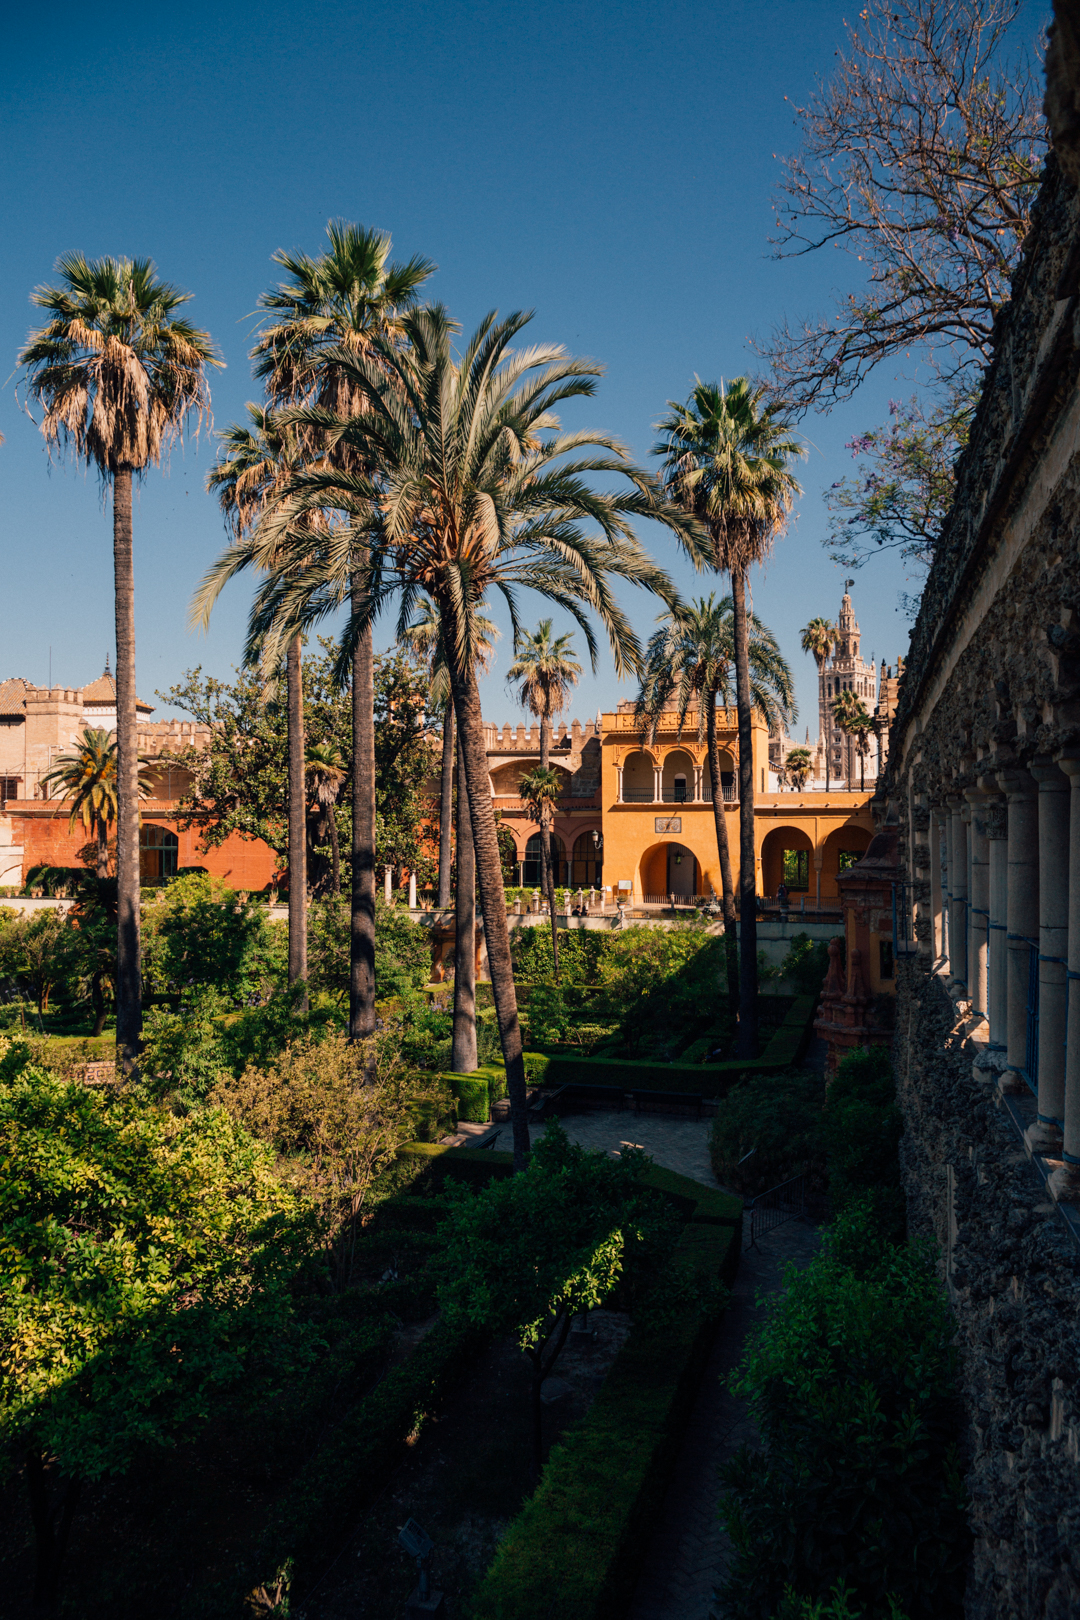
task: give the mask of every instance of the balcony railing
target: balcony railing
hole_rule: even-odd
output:
[[[630,804],[674,803],[692,805],[713,803],[713,791],[711,787],[704,787],[701,798],[696,798],[689,792],[680,795],[674,788],[662,788],[661,797],[657,798],[653,790],[631,789],[624,788],[620,802]],[[737,793],[734,785],[723,785],[723,799],[725,803],[737,803]]]

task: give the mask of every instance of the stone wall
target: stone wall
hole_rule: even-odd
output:
[[[971,1524],[976,1540],[966,1606],[968,1620],[1073,1620],[1080,1611],[1080,1389],[1080,1254],[1050,1200],[1033,1201],[1030,1163],[1004,1114],[997,1090],[974,1078],[970,1053],[964,1050],[955,1007],[938,976],[929,977],[911,960],[899,964],[897,1031],[893,1055],[906,1127],[901,1153],[911,1235],[934,1238],[957,1320]]]

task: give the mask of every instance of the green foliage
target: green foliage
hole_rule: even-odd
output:
[[[376,896],[376,988],[380,1000],[398,997],[407,997],[424,986],[430,978],[431,948],[426,932],[404,907],[387,905],[381,895]],[[350,954],[350,904],[345,898],[328,898],[312,905],[309,912],[309,981],[313,989],[324,991],[339,1000],[345,1000],[349,992]]]
[[[802,1172],[820,1152],[819,1137],[825,1094],[823,1078],[811,1071],[790,1070],[780,1075],[747,1074],[718,1103],[709,1139],[711,1165],[719,1183],[750,1197]]]
[[[839,1584],[823,1599],[799,1598],[790,1587],[785,1591],[784,1598],[776,1613],[775,1620],[867,1620],[866,1610],[860,1608],[852,1608],[848,1602],[855,1594],[851,1589]],[[893,1596],[889,1594],[887,1613],[883,1620],[908,1620]]]
[[[0,1066],[0,1155],[7,1166],[0,1191],[0,1225],[5,1261],[0,1289],[0,1334],[6,1347],[0,1374],[0,1433],[6,1446],[55,1456],[64,1475],[91,1479],[124,1470],[138,1446],[159,1444],[207,1415],[214,1395],[287,1346],[291,1313],[288,1283],[310,1247],[309,1223],[299,1200],[274,1177],[271,1155],[219,1110],[182,1121],[130,1097],[66,1083],[27,1064],[25,1051],[11,1050]]]
[[[490,1117],[489,1089],[486,1079],[468,1075],[449,1074],[445,1077],[456,1100],[458,1120],[474,1123],[485,1123]]]
[[[854,1203],[836,1224],[823,1253],[804,1269],[786,1268],[784,1292],[771,1302],[732,1385],[749,1402],[763,1450],[744,1449],[721,1471],[729,1492],[721,1508],[735,1552],[722,1610],[730,1620],[770,1620],[789,1585],[799,1598],[824,1599],[837,1584],[849,1585],[868,1618],[886,1620],[899,1603],[912,1620],[960,1614],[968,1541],[956,1433],[954,1326],[926,1256],[914,1246],[889,1244],[871,1208]]]
[[[900,1180],[897,1150],[904,1123],[895,1099],[895,1088],[889,1051],[882,1047],[855,1050],[843,1059],[830,1083],[822,1123],[822,1138],[827,1158],[830,1198],[834,1211],[842,1211],[854,1201],[868,1198],[895,1240],[903,1239],[905,1228],[905,1206]]]
[[[0,977],[13,977],[34,996],[40,1016],[47,1012],[51,995],[64,976],[64,961],[60,946],[69,928],[65,918],[59,910],[49,909],[27,914],[8,908],[0,908]]]
[[[828,947],[825,941],[814,942],[807,934],[800,932],[793,936],[789,950],[781,966],[781,974],[802,994],[819,995],[828,969]]]
[[[287,938],[284,924],[270,921],[263,909],[252,904],[217,877],[194,873],[180,877],[153,893],[143,906],[143,965],[148,984],[159,990],[188,990],[194,987],[210,987],[233,1004],[254,999],[262,1000],[285,982],[287,962]]]

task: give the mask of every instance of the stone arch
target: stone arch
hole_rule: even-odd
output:
[[[654,801],[655,783],[655,757],[646,749],[637,749],[628,754],[622,762],[622,801],[629,803],[637,802],[650,803]]]
[[[814,892],[814,848],[809,834],[799,827],[781,826],[771,829],[763,841],[761,853],[761,877],[763,894],[767,897],[774,897],[781,882],[785,882],[790,895],[802,895]]]
[[[579,834],[574,843],[570,861],[569,886],[575,889],[595,887],[599,888],[602,884],[602,843],[598,849],[593,837],[593,831],[600,832],[599,828],[587,830]]]
[[[525,846],[523,861],[523,880],[525,888],[537,888],[540,883],[541,849],[540,834],[538,830],[530,836]],[[551,837],[551,844],[554,884],[559,887],[567,886],[567,864],[565,846],[561,837],[553,831]]]
[[[692,753],[685,748],[672,748],[666,752],[663,762],[661,775],[663,800],[670,802],[692,802],[695,798],[696,761]]]
[[[643,853],[640,864],[641,893],[645,901],[665,899],[670,895],[695,896],[702,893],[702,874],[700,864],[690,849],[678,840],[666,840],[652,846]]]
[[[837,877],[842,870],[864,854],[872,838],[872,831],[853,822],[834,828],[828,835],[819,852],[821,864],[821,889],[823,898],[838,898],[840,893],[837,883]]]

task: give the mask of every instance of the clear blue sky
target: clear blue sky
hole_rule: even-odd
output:
[[[65,2],[9,13],[2,76],[3,220],[0,262],[1,379],[34,318],[27,296],[63,251],[153,256],[162,275],[195,294],[186,312],[213,335],[228,365],[213,381],[214,418],[224,427],[255,394],[247,358],[257,295],[277,277],[269,255],[278,246],[319,251],[327,218],[336,215],[393,232],[396,256],[425,253],[440,265],[430,288],[468,329],[489,309],[535,308],[534,334],[605,363],[599,394],[566,419],[620,435],[644,460],[666,400],[687,395],[695,377],[731,377],[755,364],[745,340],[784,314],[824,312],[834,287],[852,285],[850,262],[834,250],[783,264],[767,256],[775,156],[796,144],[791,108],[831,66],[846,8],[834,0],[516,5],[489,3],[188,4],[165,11],[108,2],[92,13]],[[46,683],[51,643],[53,684],[83,684],[97,675],[112,644],[111,524],[93,472],[53,465],[8,382],[0,396],[3,486],[3,648],[0,673]],[[225,542],[218,509],[202,487],[213,450],[205,439],[146,476],[135,510],[138,689],[149,700],[194,664],[223,677],[238,659],[251,585],[238,581],[223,597],[206,637],[185,629],[190,590]],[[836,614],[843,580],[820,543],[826,527],[821,490],[853,465],[843,441],[882,417],[886,399],[904,386],[885,373],[850,406],[803,424],[813,448],[802,474],[806,495],[769,568],[753,582],[755,608],[775,631],[796,671],[802,719],[816,733],[816,683],[796,633],[813,613]],[[860,573],[854,595],[866,652],[893,660],[908,638],[896,598],[906,584],[900,564],[882,557]],[[583,681],[573,712],[585,718],[623,695],[608,661]],[[483,697],[489,718],[518,718],[502,678],[510,655],[506,637]],[[695,578],[657,534],[657,551],[688,592]],[[629,604],[642,635],[652,627],[653,602],[632,592]]]

